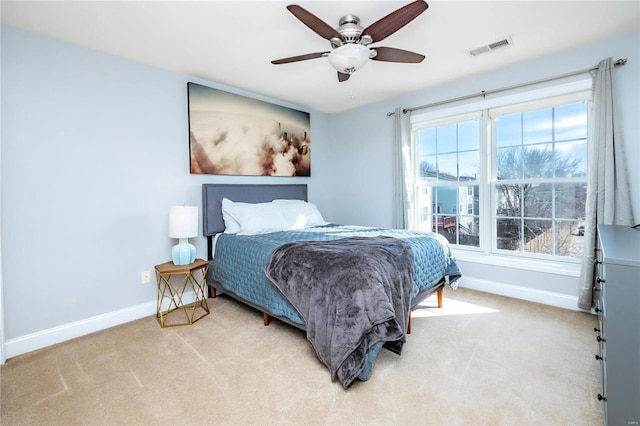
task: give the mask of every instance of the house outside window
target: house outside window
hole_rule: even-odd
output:
[[[414,201],[417,214],[416,229],[441,233],[455,248],[488,254],[511,255],[577,262],[582,255],[583,238],[578,231],[584,220],[585,212],[587,167],[587,136],[591,92],[586,80],[565,85],[557,90],[567,92],[548,96],[554,89],[534,92],[517,96],[517,102],[486,102],[476,105],[477,109],[455,114],[419,114],[412,118],[412,145],[415,175]]]
[[[417,223],[418,230],[438,232],[446,236],[451,243],[466,246],[479,247],[478,227],[479,223],[478,209],[479,198],[477,169],[480,162],[480,117],[476,113],[473,117],[461,120],[457,117],[420,128],[414,131],[414,147],[418,161],[416,184],[416,205],[423,210],[425,206],[432,206],[432,210],[426,216],[422,215]]]

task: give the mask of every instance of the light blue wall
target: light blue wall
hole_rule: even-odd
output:
[[[141,272],[170,259],[170,248],[176,242],[167,237],[169,206],[184,203],[201,207],[201,184],[207,182],[236,183],[309,183],[310,199],[322,206],[327,202],[316,188],[316,182],[327,175],[326,116],[312,111],[312,178],[235,177],[190,175],[189,168],[186,82],[191,81],[230,91],[234,89],[93,51],[13,28],[2,26],[2,86],[1,180],[2,254],[6,342],[104,314],[154,302],[156,297],[155,277],[151,284],[141,285]],[[199,237],[192,240],[200,257],[206,257],[206,239]],[[276,103],[280,102],[235,90],[241,94]]]

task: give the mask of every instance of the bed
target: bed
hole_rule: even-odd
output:
[[[223,203],[261,203],[261,213],[267,217],[273,204],[299,200],[304,207],[314,206],[307,202],[307,186],[303,184],[283,185],[253,185],[203,184],[203,230],[208,243],[208,257],[210,264],[207,281],[211,297],[226,294],[262,312],[264,325],[268,325],[272,317],[306,331],[308,338],[321,361],[330,369],[333,380],[339,380],[345,389],[356,379],[367,380],[371,375],[376,356],[382,347],[400,353],[406,334],[410,333],[410,310],[434,293],[438,294],[438,308],[442,307],[442,292],[446,283],[455,289],[460,272],[445,238],[439,234],[314,222],[296,229],[270,232],[252,232],[248,235],[239,235],[226,229],[225,218],[229,222],[227,206],[223,218]],[[326,301],[327,306],[321,305],[325,298],[311,292],[325,291],[306,284],[316,279],[316,285],[344,276],[337,273],[340,262],[355,266],[359,273],[350,273],[349,285],[367,287],[370,281],[385,283],[374,288],[362,290],[372,301],[358,298],[358,302]],[[341,334],[333,330],[325,331],[326,323],[330,323],[340,331],[345,331],[346,339],[353,339],[358,348],[338,353],[324,340],[315,336],[319,330],[334,339]],[[362,326],[347,315],[337,315],[336,303],[360,303],[361,307],[347,306],[346,311],[369,311],[361,314],[370,324]],[[387,292],[389,303],[382,307],[378,302],[381,298],[379,287]],[[292,294],[287,292],[298,292],[303,282],[308,294]],[[317,259],[318,264],[308,265],[308,259]],[[333,347],[344,346],[344,342],[333,342]],[[321,312],[331,312],[324,321]],[[312,301],[309,306],[300,306],[308,299]],[[325,276],[316,277],[318,271],[325,271]],[[327,252],[335,256],[329,260]],[[351,295],[361,290],[350,290]],[[378,311],[381,319],[374,318]],[[395,330],[396,324],[403,330]]]

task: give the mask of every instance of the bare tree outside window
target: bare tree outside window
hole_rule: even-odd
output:
[[[497,249],[560,256],[579,257],[582,253],[582,242],[579,227],[584,217],[586,194],[586,101],[522,113],[509,114],[496,120],[497,134],[505,136],[498,140],[495,159],[497,172],[495,184],[496,244]],[[505,124],[509,129],[501,129]],[[571,122],[571,126],[563,125]]]

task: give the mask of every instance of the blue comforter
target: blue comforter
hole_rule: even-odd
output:
[[[350,237],[366,237],[387,236],[401,239],[411,246],[414,258],[414,268],[412,298],[422,291],[434,286],[445,276],[449,276],[451,288],[456,288],[460,271],[452,254],[448,241],[440,234],[405,230],[393,230],[381,228],[331,224],[299,230],[286,231],[247,236],[240,236],[233,234],[222,234],[218,236],[213,259],[209,270],[210,278],[219,283],[227,290],[256,305],[264,307],[266,312],[276,316],[283,316],[298,324],[303,324],[303,320],[291,305],[286,301],[264,273],[264,269],[273,250],[285,243],[296,241],[327,241]]]

